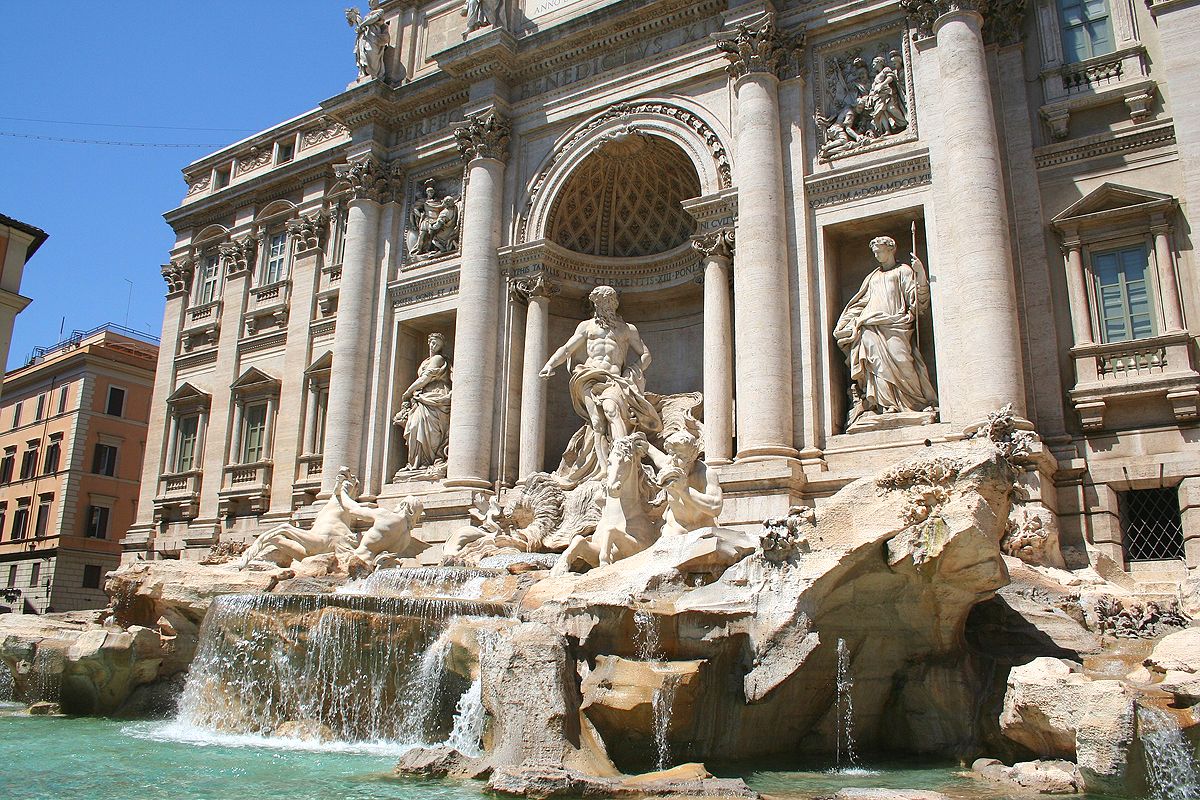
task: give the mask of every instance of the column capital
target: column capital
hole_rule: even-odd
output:
[[[366,199],[382,204],[392,201],[400,184],[399,175],[399,165],[394,162],[384,162],[371,154],[349,163],[334,165],[334,171],[339,179],[347,181],[351,187],[350,195],[352,200]]]
[[[935,23],[941,17],[952,12],[972,12],[981,15],[985,19],[983,31],[985,41],[1003,45],[1020,41],[1020,30],[1028,0],[899,0],[899,7],[907,16],[915,40],[934,36]]]
[[[691,239],[693,248],[706,258],[711,258],[731,260],[735,249],[735,232],[733,228],[721,228],[716,230],[692,236]]]
[[[1151,224],[1149,230],[1152,235],[1159,236],[1167,236],[1171,235],[1173,231],[1173,227],[1170,223],[1164,222],[1156,222]]]
[[[194,268],[194,263],[189,257],[162,265],[161,272],[167,287],[167,297],[180,293],[185,293],[190,289]]]
[[[248,235],[238,239],[223,243],[218,246],[218,253],[226,275],[231,277],[248,271],[254,259],[258,238],[254,235]]]
[[[510,280],[510,294],[513,299],[526,304],[536,297],[549,298],[560,293],[561,289],[558,283],[552,280],[543,271],[533,275]]]
[[[453,129],[458,150],[463,159],[468,163],[476,159],[489,158],[505,162],[508,158],[508,148],[511,135],[511,124],[507,117],[494,109],[490,109],[467,116],[463,124]]]
[[[729,62],[726,69],[732,78],[737,79],[749,74],[764,73],[780,77],[792,53],[804,46],[804,32],[802,28],[798,33],[787,33],[778,29],[774,12],[769,12],[754,23],[738,23],[732,30],[711,34],[717,49]]]
[[[1082,247],[1082,240],[1078,235],[1072,236],[1064,236],[1061,243],[1060,249],[1064,257],[1073,251],[1079,252]]]
[[[323,211],[319,211],[311,215],[300,215],[295,219],[287,221],[286,230],[292,242],[294,255],[299,255],[322,247],[329,222],[329,215]]]

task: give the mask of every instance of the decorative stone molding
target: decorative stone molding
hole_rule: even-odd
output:
[[[351,163],[335,165],[334,170],[338,178],[347,182],[350,186],[350,195],[352,200],[366,199],[382,204],[390,202],[394,199],[397,182],[398,165],[386,163],[373,156],[369,155]]]
[[[986,43],[1005,45],[1020,41],[1020,31],[1027,5],[1027,0],[900,0],[899,5],[908,18],[914,40],[933,37],[933,26],[936,20],[944,14],[961,11],[974,12],[984,16],[983,36]]]
[[[584,295],[598,285],[608,285],[626,292],[650,291],[702,280],[703,267],[699,255],[689,240],[670,251],[653,256],[623,259],[586,257],[566,249],[548,240],[537,240],[529,243],[501,250],[501,266],[513,280],[542,273],[559,282],[567,295]]]
[[[552,297],[562,292],[559,284],[551,279],[544,273],[539,273],[523,278],[510,280],[510,296],[518,302],[527,303],[534,297]]]
[[[439,299],[457,294],[459,287],[459,273],[456,267],[453,271],[448,272],[426,278],[395,284],[388,288],[393,305],[396,309],[415,304]]]
[[[1132,153],[1160,147],[1175,147],[1176,135],[1173,125],[1168,124],[1160,126],[1113,133],[1103,133],[1061,144],[1052,145],[1035,150],[1034,156],[1036,167],[1042,169],[1064,166],[1085,160],[1120,153]]]
[[[511,124],[505,116],[493,109],[475,114],[468,115],[463,124],[453,129],[458,150],[463,159],[468,162],[478,158],[491,158],[506,162],[508,158],[508,149],[511,133]]]
[[[184,177],[188,184],[187,196],[191,196],[205,190],[210,186],[212,176],[210,171],[202,176]]]
[[[302,215],[295,219],[289,220],[286,226],[286,230],[292,241],[294,256],[322,247],[328,226],[329,217],[323,210],[307,216]]]
[[[194,270],[194,264],[189,258],[184,260],[172,262],[162,266],[161,273],[166,283],[168,296],[181,292],[186,292],[190,289]]]
[[[932,180],[929,156],[923,153],[918,156],[884,165],[812,177],[806,181],[806,191],[809,206],[814,210],[930,184]]]
[[[271,148],[254,148],[238,158],[236,174],[241,175],[266,166],[270,164],[272,156],[272,152]]]
[[[224,271],[227,276],[233,276],[248,271],[253,263],[257,242],[256,237],[248,235],[238,240],[223,243],[218,246],[218,251]]]
[[[719,258],[732,259],[735,247],[735,230],[731,228],[723,228],[692,237],[692,247],[703,256],[709,258]]]
[[[804,46],[804,33],[792,34],[780,31],[776,24],[776,15],[770,11],[756,23],[739,23],[733,30],[713,34],[716,47],[730,62],[725,69],[734,80],[753,73],[766,73],[781,77],[792,53]]]
[[[308,149],[349,133],[349,129],[341,123],[331,118],[322,118],[319,127],[312,128],[302,133],[300,140],[300,150]]]

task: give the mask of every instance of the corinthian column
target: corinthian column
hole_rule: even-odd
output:
[[[793,454],[792,355],[784,185],[778,89],[779,73],[798,42],[775,28],[774,14],[766,14],[759,22],[715,35],[717,47],[726,57],[736,99],[734,134],[736,154],[735,175],[740,213],[736,230],[738,254],[734,268],[736,325],[736,381],[739,410],[737,417],[738,458]]]
[[[939,296],[955,307],[942,309],[941,318],[951,330],[940,330],[937,335],[960,345],[939,353],[938,366],[947,390],[942,398],[953,422],[969,423],[1009,402],[1023,416],[1025,399],[1014,277],[1001,158],[982,31],[981,0],[901,0],[900,6],[912,17],[920,32],[935,37],[939,76],[940,132],[944,153],[933,177],[943,187],[938,196],[955,205],[939,211],[950,217],[954,232],[951,256],[938,258]]]
[[[360,475],[370,352],[372,307],[378,251],[379,224],[382,204],[393,201],[394,170],[371,155],[353,163],[336,167],[338,177],[351,183],[351,197],[348,208],[342,270],[338,296],[337,323],[335,329],[324,448],[322,493],[332,493],[339,466],[347,466]]]
[[[523,480],[533,473],[544,470],[545,432],[547,404],[547,382],[540,378],[539,372],[549,356],[548,339],[549,304],[551,297],[559,292],[559,288],[542,274],[516,281],[513,286],[514,295],[528,304],[526,317],[521,392],[520,440],[518,477]]]
[[[705,461],[710,464],[727,463],[732,455],[733,398],[731,307],[729,289],[729,275],[732,263],[734,230],[722,229],[714,232],[694,237],[693,245],[704,257],[703,345],[704,349],[703,376]]]
[[[484,488],[490,487],[492,445],[497,381],[502,289],[499,255],[504,169],[508,155],[509,121],[493,110],[470,116],[455,132],[458,148],[468,167],[461,232],[460,278],[455,339],[456,369],[449,435],[449,453],[445,485]]]

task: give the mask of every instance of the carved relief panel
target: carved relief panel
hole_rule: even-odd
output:
[[[909,45],[902,23],[897,22],[860,31],[852,35],[818,45],[813,48],[814,104],[820,160],[826,162],[916,139],[917,135],[913,83],[909,61]]]
[[[406,189],[405,244],[405,261],[410,264],[449,256],[458,252],[462,217],[462,178],[459,172],[448,173],[443,171],[427,171],[411,175]]]

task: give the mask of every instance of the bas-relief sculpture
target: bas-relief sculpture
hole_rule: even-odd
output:
[[[428,356],[419,365],[416,378],[403,393],[401,408],[392,421],[403,430],[407,453],[406,469],[396,477],[417,477],[416,473],[427,469],[432,477],[443,475],[448,452],[450,415],[452,388],[452,365],[443,353],[444,336],[438,332],[428,336]]]
[[[459,248],[460,216],[461,198],[447,195],[439,201],[434,179],[425,181],[423,194],[415,198],[410,214],[410,229],[407,234],[407,250],[410,257],[416,259],[435,257],[452,253]]]
[[[882,236],[872,240],[869,245],[879,265],[867,277],[841,314],[833,332],[837,344],[846,354],[850,378],[849,392],[851,405],[846,424],[847,432],[929,423],[937,418],[937,398],[919,347],[918,336],[920,315],[929,309],[930,296],[928,279],[923,265],[914,253],[910,264],[898,263],[895,258],[896,244],[892,237]]]
[[[821,139],[819,155],[823,161],[831,159],[908,130],[910,122],[903,61],[897,44],[881,41],[876,44],[873,51],[855,48],[824,59],[824,91],[817,101],[822,110],[814,116]]]
[[[412,529],[420,523],[424,510],[421,501],[413,497],[404,498],[395,509],[388,509],[373,503],[360,503],[357,498],[359,482],[347,467],[341,467],[331,496],[317,513],[310,528],[305,530],[289,523],[283,523],[260,534],[244,552],[236,565],[238,569],[260,569],[287,568],[310,557],[332,554],[342,568],[368,571],[397,563],[413,541]],[[355,534],[354,525],[370,525],[361,537]]]
[[[384,79],[386,70],[385,56],[389,45],[389,26],[383,19],[383,12],[380,7],[382,0],[369,0],[369,8],[366,17],[362,16],[357,8],[349,8],[345,10],[347,22],[354,30],[356,35],[355,54],[360,79],[367,78]]]

